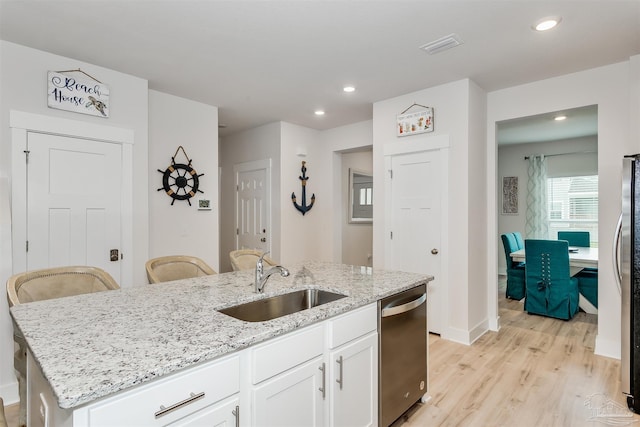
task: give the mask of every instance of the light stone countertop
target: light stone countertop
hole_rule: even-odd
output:
[[[11,308],[11,314],[27,340],[30,349],[63,409],[72,408],[199,363],[210,360],[360,307],[434,279],[427,275],[318,262],[306,262],[287,266],[291,273],[286,279],[275,273],[269,278],[263,294],[254,294],[252,270],[222,274],[159,284],[127,287],[118,290],[23,304]],[[320,288],[344,294],[348,297],[327,304],[265,322],[244,322],[215,311],[230,306],[303,288]]]

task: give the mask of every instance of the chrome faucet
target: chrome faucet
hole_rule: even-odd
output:
[[[255,293],[262,293],[266,284],[267,279],[272,275],[279,272],[282,277],[286,277],[290,274],[287,269],[279,265],[275,266],[264,272],[263,259],[269,252],[267,251],[262,254],[256,263],[255,274]]]

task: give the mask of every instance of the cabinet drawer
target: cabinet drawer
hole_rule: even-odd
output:
[[[324,325],[320,324],[315,326],[308,327],[260,345],[251,351],[252,369],[252,383],[256,384],[322,354],[324,350]]]
[[[328,325],[328,337],[329,347],[333,349],[341,345],[366,334],[377,329],[377,303],[373,303],[364,307],[329,320]]]
[[[239,357],[236,355],[219,361],[209,362],[202,366],[186,370],[138,387],[134,391],[122,393],[112,398],[108,398],[90,405],[76,415],[85,420],[88,426],[123,426],[127,425],[144,426],[164,426],[227,397],[239,392]],[[164,410],[160,407],[169,408],[175,407],[175,410]]]

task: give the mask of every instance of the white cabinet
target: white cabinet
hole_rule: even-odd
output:
[[[252,414],[251,425],[260,426],[376,426],[378,417],[378,371],[377,304],[373,304],[329,320],[319,325],[308,327],[257,346],[251,350],[252,382]]]
[[[212,425],[211,420],[220,420],[224,425],[235,426],[236,422],[233,412],[239,404],[240,380],[239,355],[235,354],[171,375],[167,376],[99,400],[72,410],[64,410],[58,407],[50,388],[30,354],[28,364],[29,386],[28,390],[29,414],[28,424],[32,427],[111,427],[115,426],[158,427],[172,425],[189,426]]]
[[[240,409],[238,396],[233,397],[196,412],[192,415],[169,425],[169,427],[209,427],[213,426],[218,427],[235,427],[239,425]]]
[[[180,374],[169,376],[89,405],[74,413],[74,427],[85,425],[93,427],[104,427],[132,425],[139,426],[165,426],[191,415],[239,392],[240,388],[239,359],[238,354],[218,361],[209,362]],[[75,420],[83,420],[77,424]]]
[[[323,363],[323,357],[318,357],[309,362],[291,369],[254,387],[252,392],[252,396],[254,412],[253,425],[260,426],[322,426],[324,417],[322,390],[323,374],[321,370]]]
[[[376,333],[372,333],[355,341],[344,345],[331,352],[329,358],[331,362],[330,375],[330,405],[329,426],[377,426],[378,413],[377,409],[378,387],[378,338]]]
[[[376,331],[377,327],[377,303],[362,308],[330,320],[327,323],[329,355],[327,364],[329,368],[329,412],[327,425],[356,427],[365,426],[376,426],[378,422],[378,335]]]

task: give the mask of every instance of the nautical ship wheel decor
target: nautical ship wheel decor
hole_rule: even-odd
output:
[[[203,193],[199,188],[199,177],[205,174],[198,174],[195,169],[191,166],[192,162],[187,155],[183,147],[179,146],[171,160],[171,164],[164,170],[158,169],[158,172],[163,173],[162,186],[158,191],[164,190],[172,199],[171,206],[177,200],[186,200],[191,207],[190,199],[198,192]],[[187,164],[175,162],[175,158],[180,150],[181,150],[188,162]]]

